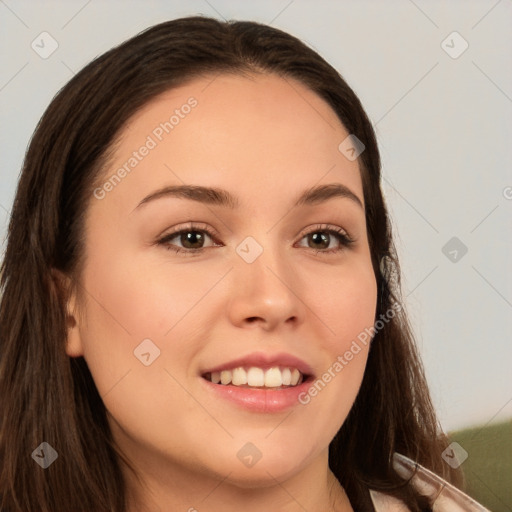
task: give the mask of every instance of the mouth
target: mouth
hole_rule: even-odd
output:
[[[287,410],[300,404],[299,397],[302,393],[306,392],[314,378],[313,369],[302,360],[290,354],[271,354],[259,352],[250,354],[232,361],[222,363],[217,366],[204,369],[200,374],[201,379],[204,384],[204,390],[213,400],[255,413],[278,413]]]
[[[309,379],[308,375],[303,373],[294,367],[287,367],[274,366],[267,368],[257,367],[253,366],[249,367],[240,366],[232,369],[225,369],[206,373],[201,376],[209,382],[223,386],[232,386],[241,388],[260,389],[270,389],[277,390],[291,388],[299,386],[305,381]]]

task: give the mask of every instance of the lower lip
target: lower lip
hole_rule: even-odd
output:
[[[279,389],[260,389],[240,387],[228,385],[215,384],[207,380],[202,378],[209,391],[217,396],[235,404],[236,405],[247,410],[262,413],[275,413],[284,411],[292,407],[300,404],[298,396],[302,393],[306,393],[310,386],[309,379],[297,386]]]

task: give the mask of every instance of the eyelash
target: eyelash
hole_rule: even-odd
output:
[[[166,235],[160,239],[157,243],[166,247],[166,249],[174,251],[175,253],[198,254],[212,247],[205,247],[194,249],[181,248],[169,243],[174,238],[184,233],[196,232],[205,233],[215,242],[218,234],[205,225],[200,225],[192,223],[185,228],[180,229]],[[318,233],[327,233],[336,237],[340,244],[340,248],[330,249],[318,249],[308,248],[316,253],[329,254],[335,254],[340,252],[352,245],[354,241],[345,230],[336,226],[327,227],[329,226],[320,224],[306,232],[301,233],[300,240],[311,234]]]

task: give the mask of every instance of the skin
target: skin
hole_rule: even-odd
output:
[[[337,146],[349,135],[328,105],[300,83],[270,75],[232,76],[204,77],[162,94],[139,111],[122,131],[114,156],[103,176],[106,181],[173,111],[193,96],[199,103],[102,199],[91,198],[85,221],[85,262],[79,280],[81,293],[72,296],[69,305],[69,332],[67,352],[71,357],[84,355],[106,407],[114,439],[141,477],[141,484],[123,464],[128,483],[130,511],[196,510],[200,512],[217,510],[348,511],[353,510],[343,490],[328,468],[328,445],[344,421],[356,397],[364,372],[369,347],[363,348],[307,405],[297,404],[282,413],[257,413],[206,395],[200,371],[254,352],[286,352],[305,360],[319,378],[347,349],[360,332],[374,324],[377,289],[370,256],[363,208],[351,199],[336,197],[314,205],[292,207],[297,197],[309,187],[332,183],[344,184],[364,203],[358,162],[346,159]],[[228,190],[241,201],[237,209],[167,196],[136,207],[148,195],[165,186],[184,184],[212,186]],[[216,240],[204,233],[204,252],[192,255],[169,250],[170,245],[186,248],[179,235],[165,245],[157,241],[174,230],[187,228],[190,221],[215,230]],[[343,228],[355,242],[345,248],[329,233],[325,247],[311,239],[317,224]],[[146,367],[133,354],[138,345],[148,337],[160,350],[160,356]],[[235,249],[248,236],[253,237],[264,250],[253,263],[246,263]],[[263,455],[257,464],[248,469],[236,455],[247,442],[253,443]],[[327,254],[326,249],[341,249]]]

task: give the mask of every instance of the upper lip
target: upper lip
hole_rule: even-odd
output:
[[[295,368],[304,375],[309,376],[313,376],[313,370],[309,365],[299,358],[290,354],[284,353],[272,354],[268,354],[261,352],[257,352],[223,363],[207,369],[202,374],[217,372],[224,370],[232,370],[239,367],[256,367],[266,369],[273,367],[284,367]]]

